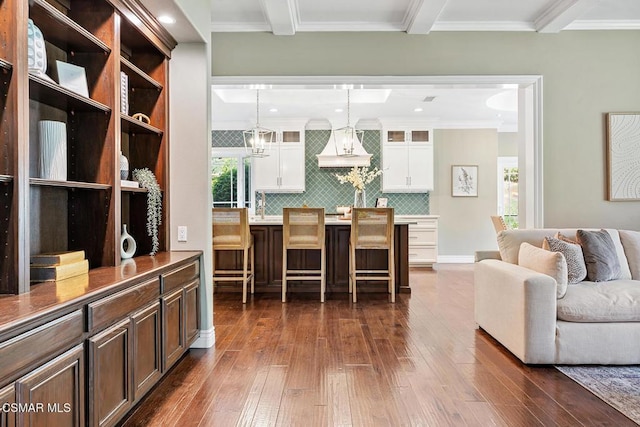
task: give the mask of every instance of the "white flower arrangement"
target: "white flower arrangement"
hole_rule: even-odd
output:
[[[364,191],[366,185],[370,183],[378,176],[383,172],[376,167],[371,170],[366,166],[361,168],[355,165],[347,174],[343,175],[338,174],[334,174],[340,183],[351,183],[356,190],[360,191]]]
[[[152,247],[150,255],[155,255],[159,248],[158,228],[162,222],[162,195],[160,187],[157,182],[155,175],[147,168],[135,169],[132,174],[134,179],[140,183],[141,187],[147,189],[147,230],[148,236],[152,237]]]

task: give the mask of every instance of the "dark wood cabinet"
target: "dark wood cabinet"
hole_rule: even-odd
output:
[[[130,377],[130,358],[131,322],[128,318],[92,337],[88,341],[89,349],[88,354],[89,376],[89,423],[93,426],[107,426],[114,425],[130,408],[133,400]]]
[[[153,172],[163,193],[163,225],[158,234],[160,251],[167,250],[168,150],[168,65],[171,51],[177,43],[138,1],[80,0],[0,0],[0,205],[7,214],[0,217],[0,292],[8,295],[30,291],[29,258],[32,254],[83,249],[91,268],[120,265],[120,234],[124,223],[137,242],[138,254],[150,253],[152,242],[146,231],[146,190],[122,188],[120,174],[120,151],[129,158],[130,168],[147,168]],[[49,122],[61,122],[66,137],[64,154],[58,163],[66,169],[66,174],[51,176],[43,172],[41,157],[42,126]],[[44,73],[28,70],[28,44],[26,40],[28,21],[40,29],[44,39],[47,66]],[[85,73],[86,89],[65,84],[61,68],[72,65]],[[131,117],[136,112],[149,117],[149,124]],[[122,83],[121,72],[129,76],[128,85]]]
[[[186,347],[190,346],[199,336],[200,327],[199,326],[200,311],[199,300],[200,302],[199,290],[200,280],[198,279],[194,280],[184,288],[185,297],[185,323]]]
[[[11,405],[15,403],[15,388],[14,384],[10,384],[10,385],[0,389],[0,405],[4,406],[7,405]],[[15,427],[16,423],[15,411],[0,411],[0,427]]]
[[[138,312],[131,316],[132,322],[132,364],[133,398],[137,402],[158,380],[161,376],[161,323],[160,302],[157,301],[149,307]]]
[[[80,427],[85,425],[85,387],[84,348],[81,344],[64,353],[27,375],[16,381],[16,400],[18,404],[26,404],[31,405],[32,410],[18,412],[18,425],[31,426],[61,426]]]
[[[182,355],[186,349],[185,336],[185,301],[183,289],[179,289],[169,294],[162,297],[163,342],[163,371],[168,370]]]

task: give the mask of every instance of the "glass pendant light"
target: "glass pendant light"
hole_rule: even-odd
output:
[[[275,131],[264,128],[260,126],[260,113],[259,109],[260,93],[259,88],[256,91],[256,125],[251,129],[243,131],[243,134],[245,149],[248,155],[252,157],[264,157],[268,156],[275,138]]]

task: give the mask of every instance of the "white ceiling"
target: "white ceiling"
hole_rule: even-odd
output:
[[[216,32],[270,31],[277,35],[290,35],[303,31],[405,31],[411,34],[426,34],[432,31],[524,31],[555,32],[572,29],[596,30],[607,29],[640,29],[640,0],[635,0],[211,0],[211,31]]]

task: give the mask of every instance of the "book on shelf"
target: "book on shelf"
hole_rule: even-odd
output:
[[[129,111],[128,93],[129,79],[128,75],[121,71],[121,83],[120,87],[121,91],[121,113],[128,115]]]
[[[31,282],[56,281],[88,273],[89,269],[88,259],[79,261],[56,265],[42,265],[32,264],[30,267]]]
[[[139,188],[139,183],[138,181],[126,180],[121,180],[121,188]]]
[[[47,253],[32,255],[30,259],[30,264],[43,265],[53,265],[66,264],[84,260],[85,258],[85,252],[82,250],[78,251],[69,251],[53,253]]]

